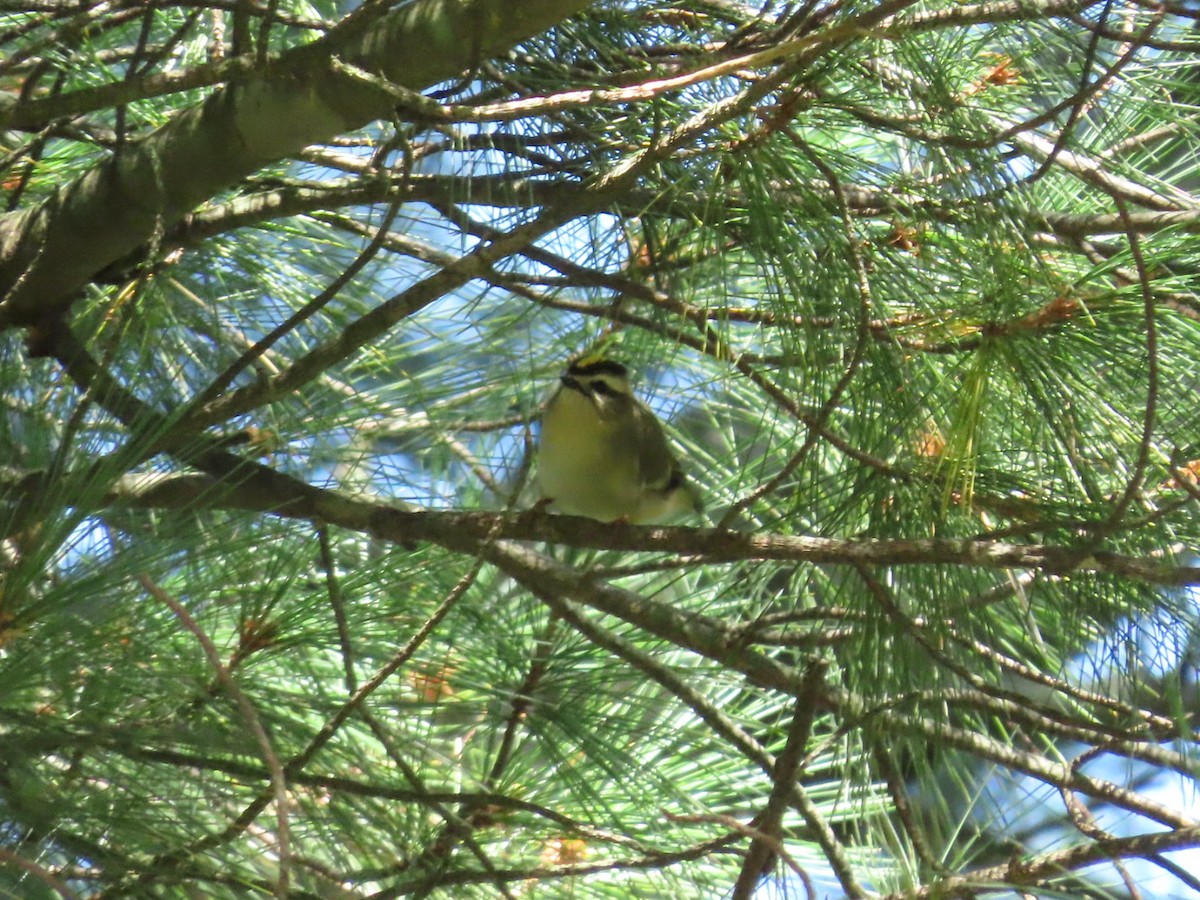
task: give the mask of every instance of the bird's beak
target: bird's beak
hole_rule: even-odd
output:
[[[565,374],[559,377],[563,386],[569,389],[575,390],[581,393],[586,393],[578,380],[571,376]]]

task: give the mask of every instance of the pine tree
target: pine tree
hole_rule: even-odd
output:
[[[1196,11],[1187,5],[1083,0],[591,4],[543,0],[2,2],[0,16],[0,897],[125,897],[1196,897],[1199,831],[1195,802],[1200,518],[1200,325]],[[538,415],[565,365],[587,353],[625,362],[706,502],[704,516],[660,527],[559,516],[536,501]]]

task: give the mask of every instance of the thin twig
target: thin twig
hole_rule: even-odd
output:
[[[154,582],[147,573],[142,573],[137,578],[147,592],[170,609],[185,628],[195,636],[222,686],[237,706],[242,717],[258,744],[269,771],[276,810],[277,833],[278,877],[274,887],[276,895],[281,898],[288,897],[289,847],[288,802],[287,776],[272,746],[266,731],[254,708],[222,662],[216,646],[183,605]]]
[[[0,848],[0,866],[9,866],[23,870],[40,880],[66,900],[78,900],[78,895],[50,871],[44,867],[22,857],[10,850]]]
[[[222,395],[235,380],[239,374],[261,357],[276,343],[326,306],[339,295],[342,290],[375,256],[381,248],[402,205],[401,197],[396,197],[389,205],[380,224],[366,246],[346,268],[321,292],[301,306],[270,332],[245,351],[202,391],[192,401],[192,408],[200,409]]]
[[[496,866],[473,835],[471,823],[464,819],[450,806],[427,789],[418,772],[408,763],[382,725],[366,707],[359,707],[357,715],[368,726],[393,763],[418,794],[420,802],[428,806],[447,823],[447,829],[453,832],[467,847],[486,872],[497,873]],[[478,797],[460,798],[459,805],[476,809],[489,804],[491,800]],[[494,885],[505,897],[512,897],[503,882],[497,878]]]
[[[856,338],[849,362],[825,401],[816,413],[803,419],[806,429],[805,439],[784,465],[770,478],[731,505],[718,523],[720,527],[728,527],[746,509],[763,497],[776,490],[804,463],[819,437],[827,433],[829,419],[860,369],[870,337],[871,286],[840,180],[836,174],[794,129],[786,126],[783,131],[800,151],[821,173],[827,182],[842,222],[845,234],[847,253],[854,273],[858,305]]]
[[[805,677],[805,684],[812,689],[801,693],[795,700],[792,718],[784,748],[777,758],[773,774],[773,785],[764,811],[756,820],[758,835],[751,842],[731,895],[734,900],[751,900],[762,877],[769,869],[782,843],[782,818],[798,785],[797,778],[802,766],[816,713],[816,699],[827,664],[823,661],[813,661]],[[837,871],[839,878],[848,875],[841,883],[849,898],[862,897],[861,889],[848,866],[845,873]],[[808,884],[810,900],[816,900]]]
[[[679,814],[663,811],[664,816],[668,821],[683,823],[713,823],[726,826],[741,836],[748,837],[753,841],[762,843],[779,856],[800,879],[805,888],[806,896],[810,900],[816,900],[816,892],[808,874],[777,837],[763,831],[751,823],[745,823],[731,816],[723,814]]]
[[[336,564],[330,543],[327,525],[318,522],[316,530],[322,565],[325,572],[327,592],[337,628],[344,669],[344,682],[348,693],[354,694],[356,688],[356,678],[353,662],[353,650],[339,581],[337,577]]]

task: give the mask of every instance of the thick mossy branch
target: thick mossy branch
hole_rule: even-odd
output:
[[[415,91],[474,68],[481,60],[541,32],[588,4],[579,0],[553,4],[544,0],[488,0],[468,4],[424,0],[387,14],[360,36],[353,18],[321,40],[282,54],[261,70],[226,84],[198,105],[181,112],[145,140],[120,149],[107,164],[95,168],[42,203],[0,219],[0,328],[32,325],[62,316],[76,298],[78,290],[99,272],[165,230],[198,205],[269,163],[284,159],[307,146],[388,115],[395,102],[371,82],[349,76],[335,63],[339,58]],[[0,125],[24,122],[20,104],[0,116]]]

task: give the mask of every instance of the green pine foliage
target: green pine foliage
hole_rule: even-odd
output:
[[[653,3],[442,2],[61,4],[0,2],[0,757],[0,897],[225,898],[884,896],[1197,897],[1197,846],[1196,776],[1200,300],[1195,10],[1124,2]],[[705,501],[704,517],[662,528],[555,517],[536,504],[538,415],[566,362],[588,351],[624,360]]]

